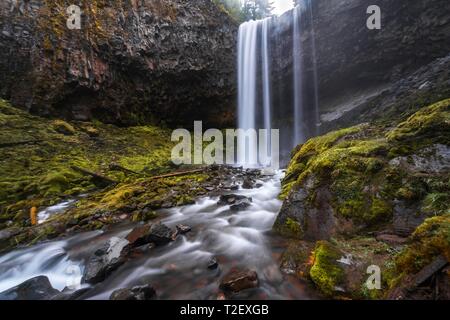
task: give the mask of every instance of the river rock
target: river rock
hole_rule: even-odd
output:
[[[154,288],[150,285],[146,285],[144,286],[138,286],[134,287],[131,289],[120,289],[113,292],[110,297],[110,300],[152,300],[156,298],[156,292]]]
[[[258,276],[255,271],[247,270],[241,270],[233,268],[226,274],[222,280],[220,285],[220,289],[226,292],[237,293],[246,289],[254,288],[258,287],[259,283]]]
[[[193,229],[189,226],[183,225],[182,224],[178,224],[176,227],[177,231],[177,235],[178,234],[182,235],[187,233],[191,231]]]
[[[252,200],[248,198],[241,200],[234,204],[235,205],[230,206],[230,210],[236,212],[245,210],[249,207],[251,206]]]
[[[211,258],[208,263],[207,268],[211,270],[217,269],[219,264],[218,263],[217,259],[215,258]]]
[[[148,237],[151,226],[151,225],[147,224],[146,225],[142,225],[135,228],[126,236],[126,240],[129,242],[129,246],[132,247],[139,247],[149,243],[149,241]]]
[[[236,202],[241,200],[248,199],[250,199],[242,195],[228,194],[230,195],[221,195],[218,204],[220,206],[231,205],[236,204]]]
[[[115,237],[111,239],[91,256],[88,261],[84,272],[83,281],[87,283],[94,284],[102,281],[125,262],[125,256],[128,250],[129,241],[128,240]]]
[[[59,291],[53,288],[49,280],[46,276],[39,276],[28,280],[17,286],[0,293],[0,300],[47,300],[60,293]]]
[[[160,245],[164,245],[172,241],[173,239],[173,232],[170,228],[163,224],[159,223],[160,224],[155,224],[151,226],[148,236],[148,240],[158,246]]]
[[[253,189],[255,185],[255,183],[252,179],[248,178],[245,178],[243,182],[242,187],[244,189]]]

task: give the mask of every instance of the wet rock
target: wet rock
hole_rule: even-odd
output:
[[[208,263],[207,268],[211,270],[217,269],[219,265],[217,259],[215,258],[211,258],[213,259],[210,259]]]
[[[252,202],[251,200],[246,198],[246,199],[241,200],[239,201],[235,204],[231,206],[230,205],[230,210],[236,212],[245,210],[251,206]]]
[[[114,291],[111,295],[110,300],[152,300],[156,298],[156,292],[154,288],[150,285],[146,285],[144,286],[140,286],[134,287],[131,289],[121,289]]]
[[[125,262],[125,257],[128,250],[129,242],[125,239],[114,237],[108,241],[105,245],[96,251],[89,259],[84,272],[83,281],[87,283],[94,284],[102,281]]]
[[[258,276],[255,271],[247,270],[241,270],[234,268],[226,274],[222,280],[220,285],[220,289],[226,292],[237,293],[244,290],[258,287],[259,283]]]
[[[60,293],[55,296],[52,297],[51,300],[62,300],[66,301],[71,300],[76,300],[83,296],[86,293],[92,289],[92,287],[88,287],[77,290],[71,290],[67,288],[66,288]]]
[[[0,293],[0,300],[47,300],[60,293],[59,291],[53,288],[48,278],[44,276],[39,276],[28,280],[17,286]]]
[[[158,246],[160,245],[164,245],[172,241],[173,241],[173,232],[170,228],[165,225],[160,223],[161,224],[155,224],[151,226],[148,236],[148,240]]]
[[[241,195],[230,194],[228,195],[221,195],[218,204],[220,206],[231,205],[236,204],[236,202],[246,199],[250,199],[246,197]]]
[[[252,179],[248,178],[245,178],[243,182],[242,187],[244,189],[253,189],[255,185],[255,183]]]
[[[183,225],[182,224],[178,224],[176,227],[177,231],[177,235],[178,234],[182,235],[187,233],[191,231],[193,229],[189,226]]]
[[[146,224],[148,225],[145,225],[139,226],[135,228],[126,236],[126,240],[129,242],[129,246],[132,247],[138,247],[149,243],[150,242],[148,238],[149,233],[151,226],[151,225]]]

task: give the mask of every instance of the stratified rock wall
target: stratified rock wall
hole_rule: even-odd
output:
[[[235,42],[238,26],[232,19],[209,0],[133,0],[117,1],[109,0],[87,1],[43,0],[3,0],[0,4],[0,96],[10,100],[14,104],[39,115],[58,116],[79,120],[97,119],[123,125],[163,121],[173,125],[192,124],[193,120],[202,119],[212,125],[224,125],[232,119],[235,106]],[[70,4],[78,4],[82,9],[81,30],[68,30],[66,23],[68,17],[66,10]]]

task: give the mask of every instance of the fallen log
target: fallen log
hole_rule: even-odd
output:
[[[118,184],[118,182],[105,176],[95,173],[79,167],[75,166],[71,166],[71,169],[75,171],[79,172],[85,175],[90,176],[100,184],[103,185],[109,185]],[[93,182],[97,185],[97,183]]]
[[[110,164],[109,169],[113,171],[121,171],[126,173],[130,173],[138,175],[139,173],[132,170],[126,168],[117,164]]]
[[[429,264],[423,268],[420,272],[415,275],[413,280],[413,284],[414,288],[419,286],[425,282],[431,277],[446,266],[448,263],[447,259],[444,256],[440,255]]]
[[[401,300],[408,299],[410,293],[413,292],[422,285],[428,280],[443,269],[448,263],[447,259],[442,255],[441,255],[436,258],[429,264],[420,270],[417,274],[407,277],[403,282],[403,284],[393,290],[388,296],[388,300]]]

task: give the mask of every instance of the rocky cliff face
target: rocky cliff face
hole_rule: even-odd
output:
[[[313,103],[314,70],[313,41],[314,37],[317,66],[317,74],[321,123],[320,132],[326,132],[341,127],[394,115],[416,111],[419,106],[415,102],[420,100],[424,103],[433,103],[447,97],[450,92],[447,69],[439,63],[432,64],[436,59],[445,57],[450,51],[450,43],[448,39],[450,32],[450,16],[448,10],[442,10],[449,5],[445,0],[420,1],[360,0],[347,0],[337,1],[316,0],[312,2],[312,14],[307,8],[301,18],[301,38],[294,40],[302,42],[302,53],[300,59],[304,61],[303,77],[304,81],[303,88],[305,103],[309,105]],[[274,101],[276,110],[292,104],[293,58],[293,13],[289,12],[277,19],[272,32],[272,42],[277,44],[273,47]],[[381,9],[382,30],[369,30],[366,26],[368,6],[377,4]],[[418,72],[420,68],[428,65]]]
[[[38,0],[19,1],[5,0],[0,5],[0,96],[38,115],[60,116],[78,120],[96,119],[124,125],[162,120],[171,124],[190,124],[200,118],[212,125],[224,125],[228,120],[233,118],[235,89],[235,40],[238,26],[209,0],[179,0],[75,1],[82,9],[81,30],[69,30],[66,25],[68,17],[66,9],[75,2],[60,0],[56,1]]]

